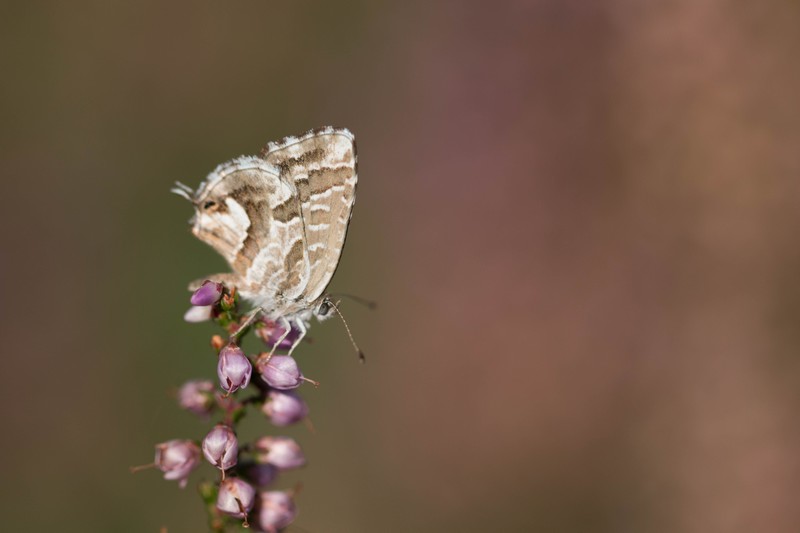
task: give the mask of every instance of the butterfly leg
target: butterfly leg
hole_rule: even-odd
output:
[[[284,341],[291,331],[292,327],[291,324],[285,317],[281,316],[276,321],[284,331],[275,344],[274,344],[267,357],[265,363],[269,362],[276,350],[279,345]]]
[[[302,319],[296,319],[296,325],[299,331],[299,335],[290,348],[287,355],[291,355],[296,346],[302,341],[305,336],[307,332],[307,328]]]
[[[260,313],[263,312],[263,308],[259,307],[256,307],[247,314],[245,320],[239,327],[230,337],[230,342],[235,341],[236,337],[245,331],[245,329],[251,325],[257,318]]]

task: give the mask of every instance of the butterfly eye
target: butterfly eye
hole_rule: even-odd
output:
[[[329,313],[331,308],[331,305],[327,300],[322,302],[318,309],[317,314],[320,316],[325,316]]]
[[[216,202],[212,201],[208,201],[204,203],[203,208],[207,210],[217,205]]]

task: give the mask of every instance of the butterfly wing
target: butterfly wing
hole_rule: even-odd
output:
[[[294,300],[301,294],[309,279],[309,259],[299,202],[295,188],[290,182],[285,181],[279,168],[257,157],[241,157],[218,167],[207,179],[195,197],[196,212],[194,232],[200,239],[210,244],[227,259],[238,279],[241,294],[270,313],[280,315],[287,302]]]
[[[357,180],[357,160],[354,136],[346,129],[325,128],[309,132],[299,137],[289,137],[275,143],[269,143],[262,153],[264,160],[280,169],[283,179],[294,185],[303,222],[309,269],[308,276],[301,298],[307,305],[317,300],[324,292],[338,266],[354,204]]]

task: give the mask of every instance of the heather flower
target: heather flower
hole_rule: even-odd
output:
[[[171,480],[178,480],[181,488],[185,487],[187,483],[189,474],[197,467],[200,461],[200,451],[197,445],[193,442],[189,440],[171,440],[166,442],[156,445],[155,466],[164,473],[164,479]]]
[[[263,404],[262,411],[271,421],[275,426],[287,426],[295,423],[305,418],[308,413],[308,408],[305,402],[298,395],[291,391],[287,391],[271,390],[267,396],[267,401]]]
[[[214,386],[212,382],[207,380],[193,380],[185,383],[178,391],[178,400],[180,407],[200,416],[208,416],[213,410],[215,406],[214,393]]]
[[[218,424],[207,434],[202,443],[202,450],[207,460],[213,465],[221,469],[224,477],[224,471],[237,464],[238,457],[238,441],[234,432],[231,428],[223,424]]]
[[[184,321],[191,323],[197,323],[207,321],[211,319],[213,315],[213,306],[193,306],[188,309],[184,315]]]
[[[277,322],[263,318],[255,329],[256,335],[270,348],[274,347],[277,349],[287,349],[291,348],[300,336],[300,331],[294,328],[292,328],[284,340],[275,346],[286,331],[284,327],[280,326]]]
[[[281,470],[291,469],[301,467],[306,464],[306,458],[297,442],[293,438],[278,436],[266,436],[257,440],[255,444],[256,460],[261,463],[267,463],[276,467]]]
[[[191,297],[192,306],[183,317],[190,323],[213,319],[225,331],[211,337],[211,346],[218,355],[217,370],[220,386],[226,393],[217,392],[215,382],[208,380],[189,380],[178,389],[177,400],[181,408],[205,418],[217,410],[223,422],[213,427],[199,443],[188,440],[173,440],[156,445],[156,461],[148,465],[130,468],[132,472],[155,467],[163,471],[165,479],[177,480],[182,488],[186,486],[190,474],[204,458],[221,471],[221,480],[200,482],[199,491],[207,510],[209,523],[214,531],[222,531],[233,522],[226,515],[243,520],[243,526],[248,527],[248,517],[256,523],[255,529],[269,533],[278,533],[294,521],[297,513],[292,492],[261,492],[273,484],[282,472],[304,466],[306,458],[298,443],[292,438],[280,436],[265,436],[254,442],[240,443],[236,434],[237,425],[252,407],[260,408],[275,426],[287,426],[303,420],[308,414],[308,405],[294,391],[304,380],[319,385],[302,375],[295,359],[287,355],[263,353],[254,364],[239,345],[243,337],[253,330],[270,348],[291,349],[300,337],[300,331],[292,328],[284,340],[277,342],[287,330],[274,322],[263,318],[255,319],[257,312],[243,314],[239,309],[235,286],[228,290],[220,284],[207,280]],[[232,395],[250,384],[254,365],[261,378],[254,385],[251,395]],[[244,453],[241,462],[239,456],[240,446]]]
[[[219,356],[217,369],[221,387],[228,393],[232,393],[241,388],[246,388],[250,381],[252,370],[252,366],[249,360],[241,349],[237,345],[230,344],[221,350]]]
[[[287,355],[274,355],[270,358],[264,358],[258,362],[258,370],[263,380],[271,387],[284,390],[297,388],[304,381],[295,359]]]
[[[222,284],[206,280],[201,287],[196,290],[192,295],[190,299],[191,304],[195,306],[211,306],[217,302],[221,297],[223,292],[223,288]]]
[[[263,492],[259,494],[256,518],[258,525],[262,530],[268,533],[276,533],[290,525],[295,519],[297,515],[297,510],[291,495],[286,492],[280,491],[271,491],[269,492]]]
[[[255,497],[255,489],[250,485],[244,481],[238,478],[229,478],[222,481],[220,485],[216,506],[221,511],[234,517],[244,519],[246,525],[246,517],[248,512],[253,508]]]

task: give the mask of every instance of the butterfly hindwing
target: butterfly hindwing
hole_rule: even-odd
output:
[[[302,217],[309,268],[308,278],[301,299],[307,304],[314,302],[323,294],[338,265],[354,204],[357,180],[355,139],[348,130],[328,128],[310,132],[297,138],[287,138],[280,142],[268,144],[262,156],[268,163],[280,168],[282,179],[292,183],[295,189]]]
[[[307,284],[309,269],[300,208],[294,187],[281,178],[279,169],[259,158],[242,157],[220,166],[209,177],[198,193],[196,202],[197,208],[194,231],[198,237],[211,245],[226,258],[239,280],[238,285],[242,294],[264,308],[269,314],[280,313],[286,301],[296,298]]]

